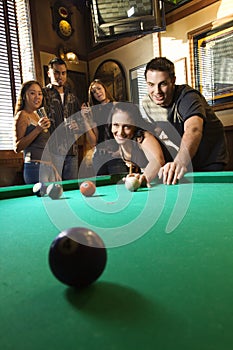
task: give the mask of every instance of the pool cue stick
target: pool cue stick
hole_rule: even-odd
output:
[[[133,167],[132,163],[130,163],[129,170],[129,175],[131,175],[133,171],[132,172]]]

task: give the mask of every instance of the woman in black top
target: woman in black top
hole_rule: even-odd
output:
[[[135,168],[132,170],[139,179],[141,184],[146,181],[148,187],[150,187],[150,182],[156,178],[160,169],[165,163],[168,153],[161,141],[156,138],[151,127],[151,124],[146,122],[142,117],[138,107],[132,103],[122,102],[117,102],[113,107],[108,122],[108,131],[112,134],[118,145],[121,157],[124,160],[128,167]],[[131,170],[130,172],[129,177],[131,174]]]
[[[94,169],[97,175],[103,175],[120,173],[124,173],[128,170],[121,158],[118,150],[118,146],[114,139],[109,137],[106,131],[107,122],[109,115],[114,103],[114,99],[106,87],[99,79],[95,79],[95,80],[91,82],[88,92],[88,103],[82,105],[82,113],[84,118],[89,118],[92,129],[95,136],[95,147],[92,160]]]
[[[37,114],[37,110],[41,107],[43,100],[42,88],[38,81],[31,80],[22,84],[21,89],[15,110],[14,123],[14,149],[16,153],[23,151],[24,153],[24,180],[26,184],[41,182],[55,181],[56,177],[56,173],[50,158],[49,152],[43,152],[50,136],[50,134],[48,130],[50,126],[50,120],[45,116],[41,117]]]

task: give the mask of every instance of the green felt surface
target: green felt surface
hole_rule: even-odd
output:
[[[233,342],[233,306],[232,302],[233,290],[233,199],[232,172],[222,175],[213,181],[213,174],[203,174],[203,182],[199,181],[173,186],[156,185],[151,189],[142,189],[135,193],[127,192],[123,184],[103,186],[100,182],[94,197],[84,198],[77,189],[65,191],[61,199],[54,201],[48,197],[40,198],[33,196],[5,199],[0,202],[1,235],[0,254],[0,304],[0,349],[40,350],[44,349],[55,350],[72,349],[85,350],[93,349],[116,350],[136,349],[181,350],[231,350]],[[48,253],[51,242],[62,229],[81,225],[94,229],[107,244],[108,261],[105,270],[97,282],[84,291],[76,291],[60,283],[51,273],[48,264]]]

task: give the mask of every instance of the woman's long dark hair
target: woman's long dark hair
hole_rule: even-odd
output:
[[[107,132],[110,138],[114,138],[113,137],[111,130],[112,126],[112,118],[114,114],[118,111],[126,112],[131,118],[132,119],[132,123],[131,125],[135,126],[135,131],[132,139],[136,141],[141,143],[144,139],[145,130],[146,131],[147,131],[153,134],[154,134],[154,129],[151,123],[148,122],[143,118],[138,106],[130,102],[115,102],[109,116],[107,124]]]
[[[110,139],[114,137],[111,130],[112,126],[112,118],[114,114],[118,111],[122,111],[127,113],[132,119],[132,123],[136,128],[132,139],[140,143],[143,142],[145,135],[146,131],[150,132],[158,141],[162,149],[166,162],[172,161],[172,157],[167,147],[160,138],[156,135],[155,126],[154,124],[147,121],[142,115],[140,111],[138,106],[130,102],[115,102],[109,116],[107,124],[107,129],[106,131]]]
[[[22,83],[20,91],[16,104],[14,114],[16,115],[19,111],[24,109],[25,107],[25,99],[26,93],[31,86],[31,85],[35,84],[39,86],[41,89],[42,92],[42,87],[40,83],[38,81],[34,80],[29,80],[31,81],[27,81],[23,83]]]

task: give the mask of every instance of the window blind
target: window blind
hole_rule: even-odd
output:
[[[13,149],[13,120],[15,103],[23,80],[28,80],[34,78],[35,74],[33,55],[33,50],[31,34],[30,14],[28,0],[0,0],[0,55],[1,59],[0,80],[0,150],[9,150]]]
[[[131,94],[131,98],[133,103],[138,105],[141,111],[142,115],[146,118],[145,112],[144,111],[141,107],[143,98],[147,95],[147,86],[145,78],[145,72],[146,64],[135,68],[130,71],[130,80]]]
[[[17,21],[19,37],[19,46],[20,48],[21,64],[23,81],[31,80],[32,79],[36,79],[34,59],[33,43],[32,36],[30,12],[29,4],[29,0],[16,0],[16,5]]]
[[[220,26],[194,36],[193,38],[194,48],[195,80],[195,86],[206,98],[209,104],[213,106],[224,103],[232,103],[233,89],[233,20]]]

